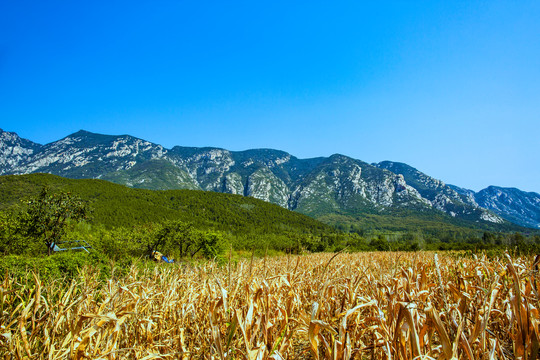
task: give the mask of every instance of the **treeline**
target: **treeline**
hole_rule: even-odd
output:
[[[411,210],[403,209],[396,209],[392,210],[387,210],[383,213],[365,212],[360,215],[338,214],[332,214],[319,217],[318,219],[325,223],[330,224],[341,231],[358,233],[363,236],[378,232],[414,233],[420,231],[423,233],[434,237],[441,238],[450,236],[455,239],[465,239],[477,236],[483,232],[500,233],[512,233],[519,232],[540,234],[539,230],[525,228],[515,224],[507,222],[501,224],[486,222],[473,222],[455,218],[434,210],[422,212],[415,212]]]
[[[440,234],[437,236],[416,232],[394,233],[390,232],[380,233],[373,233],[367,236],[348,236],[348,245],[353,249],[360,251],[417,251],[421,250],[428,251],[465,250],[477,252],[480,251],[490,251],[498,253],[509,250],[519,253],[540,253],[540,235],[536,234],[508,233],[502,233],[484,232],[480,234],[467,237],[456,237],[451,234]]]
[[[510,249],[521,252],[540,252],[540,235],[536,234],[481,232],[461,232],[451,231],[434,234],[424,232],[420,229],[414,232],[365,231],[355,228],[336,230],[326,226],[301,227],[283,223],[279,226],[263,225],[276,219],[250,219],[261,223],[260,227],[246,225],[246,220],[242,223],[235,223],[238,215],[228,217],[221,215],[221,222],[213,222],[203,218],[179,219],[136,223],[130,226],[112,226],[90,220],[87,214],[92,214],[90,205],[71,193],[52,193],[44,188],[39,195],[24,202],[18,210],[0,212],[0,254],[7,255],[11,254],[33,256],[50,253],[51,245],[58,242],[85,239],[94,251],[113,261],[122,261],[128,258],[150,257],[155,250],[161,252],[172,258],[195,258],[202,257],[220,259],[227,250],[259,255],[281,253],[300,254],[304,252],[335,252],[346,248],[351,251],[392,251],[445,250],[501,250]]]

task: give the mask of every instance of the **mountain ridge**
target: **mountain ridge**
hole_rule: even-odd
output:
[[[514,187],[502,187],[491,185],[486,188],[476,192],[467,189],[463,189],[456,186],[450,185],[450,186],[472,198],[477,202],[479,206],[486,208],[509,221],[524,227],[536,228],[540,228],[540,194],[533,192],[529,192],[523,191]]]
[[[158,189],[195,189],[251,196],[315,217],[331,214],[357,215],[366,211],[379,212],[402,210],[422,212],[439,212],[464,221],[490,224],[502,224],[505,220],[535,228],[540,228],[540,202],[535,201],[537,194],[531,195],[529,200],[521,200],[527,210],[507,206],[503,207],[491,197],[491,201],[477,202],[482,197],[465,190],[459,191],[439,180],[433,178],[406,164],[388,161],[372,164],[340,154],[306,159],[300,159],[285,151],[265,148],[236,151],[212,147],[193,147],[175,146],[169,149],[157,144],[129,135],[106,135],[80,130],[59,140],[43,145],[20,138],[17,134],[0,130],[0,174],[24,174],[40,172],[53,174],[71,178],[92,178],[103,179],[137,188]],[[513,196],[518,197],[523,194],[515,192]]]

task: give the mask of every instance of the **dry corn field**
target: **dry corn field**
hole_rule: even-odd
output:
[[[323,254],[246,260],[222,266],[209,262],[198,265],[167,265],[144,271],[133,267],[128,276],[102,283],[90,270],[82,271],[78,279],[66,284],[60,281],[43,283],[36,274],[23,282],[6,275],[0,287],[0,356],[9,359],[259,359],[536,359],[539,352],[539,300],[538,257],[511,257],[507,255],[497,259],[487,259],[481,256],[463,258],[450,253],[375,253],[343,254]]]

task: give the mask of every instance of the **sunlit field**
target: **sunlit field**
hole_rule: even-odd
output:
[[[147,271],[133,266],[130,273],[105,282],[89,269],[83,270],[78,278],[70,282],[44,281],[32,273],[25,279],[16,279],[5,273],[0,289],[0,358],[85,359],[350,359],[533,359],[539,352],[539,292],[538,266],[533,256],[489,258],[446,253],[420,253],[391,253],[323,254],[258,258],[220,264],[206,262],[198,265],[168,264]]]

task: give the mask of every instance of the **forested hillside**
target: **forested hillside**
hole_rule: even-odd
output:
[[[333,233],[333,228],[302,214],[290,211],[273,204],[249,197],[237,195],[191,190],[177,190],[157,191],[131,188],[101,180],[74,180],[48,174],[32,174],[28,175],[0,176],[0,210],[15,210],[23,205],[21,201],[38,195],[44,185],[52,192],[68,192],[80,197],[86,202],[91,210],[90,222],[108,227],[127,227],[170,220],[179,220],[189,222],[201,228],[211,227],[221,231],[227,231],[235,234],[252,233],[278,234],[289,233],[310,234]]]

